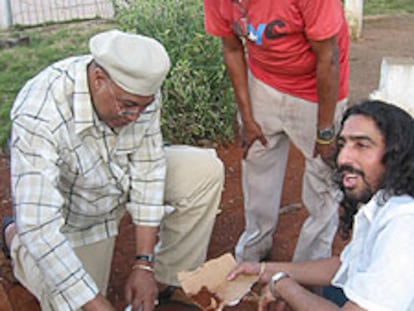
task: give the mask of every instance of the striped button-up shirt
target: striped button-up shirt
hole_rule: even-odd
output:
[[[165,159],[160,128],[160,115],[161,101],[159,91],[154,102],[133,123],[114,131],[100,121],[94,110],[88,86],[87,65],[93,60],[90,55],[66,59],[51,65],[27,82],[18,95],[11,112],[12,127],[11,156],[12,192],[18,230],[20,239],[36,262],[44,277],[47,285],[51,290],[51,300],[62,310],[76,310],[97,294],[98,289],[73,251],[74,247],[96,242],[117,234],[119,220],[125,209],[130,213],[135,224],[158,226],[164,214]]]

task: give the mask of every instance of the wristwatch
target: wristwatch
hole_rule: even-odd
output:
[[[145,261],[149,263],[154,263],[155,259],[155,256],[152,254],[139,254],[135,256],[135,260],[138,261]]]
[[[290,277],[290,276],[287,272],[282,271],[275,273],[271,278],[271,279],[269,283],[269,288],[271,293],[273,297],[278,298],[279,296],[276,291],[275,287],[276,283],[285,278]]]
[[[335,129],[333,125],[327,128],[317,129],[317,140],[326,141],[332,141],[335,135]]]

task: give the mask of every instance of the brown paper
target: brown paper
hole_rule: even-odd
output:
[[[238,265],[234,258],[229,252],[219,257],[208,261],[193,271],[189,271],[179,272],[177,276],[185,293],[197,304],[205,310],[218,311],[222,310],[226,306],[232,306],[238,304],[241,298],[249,292],[254,283],[258,281],[259,275],[239,275],[235,280],[229,281],[227,279],[228,274]]]

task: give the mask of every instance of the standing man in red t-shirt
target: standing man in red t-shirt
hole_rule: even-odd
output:
[[[349,69],[348,58],[349,36],[340,0],[204,0],[205,18],[205,28],[208,33],[222,38],[224,58],[238,104],[243,147],[242,171],[246,226],[236,246],[236,256],[239,261],[258,261],[269,256],[272,248],[273,236],[277,222],[290,141],[302,152],[306,160],[303,182],[302,199],[309,213],[300,233],[293,260],[315,259],[329,256],[338,221],[338,200],[331,176],[331,157],[338,123],[347,102]]]

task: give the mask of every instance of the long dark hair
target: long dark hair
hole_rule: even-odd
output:
[[[385,152],[382,161],[385,168],[385,172],[379,187],[381,190],[380,204],[384,204],[391,196],[398,195],[409,195],[414,197],[414,119],[406,112],[402,109],[394,105],[378,100],[365,100],[360,103],[352,106],[346,110],[343,116],[340,133],[345,122],[351,115],[363,115],[369,117],[373,120],[385,139]],[[341,217],[340,233],[343,238],[347,239],[353,224],[353,217],[357,210],[357,206],[358,202],[349,202],[345,196],[341,203],[343,210]],[[337,149],[336,157],[339,150]]]

